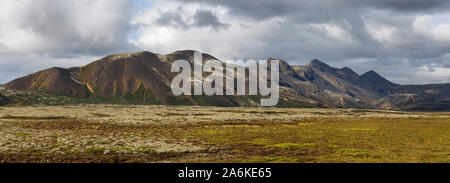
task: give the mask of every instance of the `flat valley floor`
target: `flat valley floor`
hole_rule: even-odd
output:
[[[450,163],[450,112],[413,112],[357,109],[304,109],[191,107],[120,105],[78,105],[74,106],[40,106],[0,107],[0,162],[115,162],[120,163],[143,162],[194,162],[293,163],[336,163],[340,162],[375,163],[390,162],[413,163],[421,162]]]

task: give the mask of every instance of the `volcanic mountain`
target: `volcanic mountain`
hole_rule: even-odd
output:
[[[82,67],[64,68],[52,68],[34,73],[7,83],[3,87],[9,90],[32,92],[43,92],[55,95],[81,99],[82,102],[95,103],[124,103],[147,104],[192,105],[237,106],[259,106],[260,96],[187,96],[175,97],[172,93],[170,87],[172,79],[178,74],[170,71],[172,63],[177,60],[186,60],[193,64],[194,50],[184,50],[165,55],[148,52],[121,53],[108,56]],[[349,68],[334,68],[314,58],[307,66],[292,66],[281,60],[280,65],[280,98],[279,107],[331,107],[348,108],[352,107],[363,108],[406,109],[450,109],[450,84],[434,85],[412,85],[404,86],[392,83],[373,71],[367,73],[360,76]],[[218,60],[208,54],[203,54],[203,60]]]
[[[142,52],[114,54],[93,62],[83,67],[66,68],[53,68],[37,72],[32,74],[12,81],[3,86],[7,89],[22,91],[42,91],[54,94],[88,99],[87,102],[116,103],[155,104],[186,105],[207,105],[230,106],[243,106],[250,105],[253,101],[232,96],[216,96],[212,97],[202,96],[190,97],[192,96],[184,96],[176,97],[172,94],[170,86],[172,78],[177,74],[170,71],[172,62],[182,59],[193,62],[193,57],[194,51],[186,50],[188,51],[180,51],[165,55],[156,54],[149,52]],[[203,54],[204,61],[214,59],[215,58],[207,54]]]

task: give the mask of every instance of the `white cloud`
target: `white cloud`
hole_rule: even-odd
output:
[[[132,12],[134,6],[130,1],[124,0],[67,0],[63,1],[47,0],[4,0],[0,2],[0,84],[20,76],[42,69],[55,66],[61,66],[65,67],[78,65],[93,61],[94,58],[119,51],[128,51],[134,49],[131,44],[127,42],[128,32],[132,29],[130,21],[133,15]]]
[[[308,25],[310,26],[317,29],[319,33],[320,32],[323,32],[325,36],[327,36],[332,39],[341,43],[351,43],[353,38],[351,34],[347,31],[341,27],[337,25],[328,23],[323,23],[321,24],[312,24]]]
[[[16,53],[42,53],[65,54],[103,54],[111,50],[116,50],[126,47],[126,37],[130,28],[129,18],[131,17],[130,9],[132,5],[129,1],[123,0],[68,0],[64,1],[44,0],[28,0],[10,1],[0,1],[0,44],[4,45],[8,51]]]
[[[74,66],[81,66],[89,63],[100,58],[96,56],[80,56],[72,58],[55,58],[48,55],[36,54],[2,54],[0,60],[0,84],[3,84],[14,79],[33,73],[37,71],[53,67],[61,67],[66,68]]]
[[[265,46],[264,42],[258,38],[267,34],[276,27],[277,22],[285,21],[282,19],[273,19],[259,22],[255,21],[241,20],[227,15],[226,9],[219,7],[205,7],[198,4],[193,4],[181,7],[181,4],[174,2],[163,2],[157,1],[156,5],[149,9],[144,13],[132,22],[137,25],[141,25],[141,35],[134,42],[137,46],[149,50],[162,53],[169,53],[176,50],[193,49],[210,53],[218,57],[225,59],[240,57],[253,56],[258,55],[257,50]],[[187,29],[180,26],[169,26],[159,25],[157,21],[163,12],[169,12],[178,13],[184,22],[188,24],[192,23],[194,14],[199,10],[207,10],[212,12],[217,16],[221,18],[219,20],[232,25],[223,30],[217,30],[211,27],[191,27]]]
[[[418,77],[420,77],[421,84],[422,83],[430,82],[435,83],[444,83],[449,81],[450,79],[450,68],[446,68],[440,65],[437,65],[434,64],[430,65],[426,65],[416,68],[415,69],[416,72]]]
[[[432,16],[430,15],[422,15],[417,17],[413,24],[416,31],[432,38],[436,41],[439,42],[446,42],[450,41],[450,13],[447,13],[443,14],[437,14]]]

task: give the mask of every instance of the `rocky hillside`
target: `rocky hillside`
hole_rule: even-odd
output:
[[[90,103],[124,103],[147,104],[192,105],[241,106],[258,106],[260,97],[256,96],[185,96],[177,97],[173,96],[170,87],[172,79],[177,73],[170,72],[171,64],[178,59],[188,60],[193,65],[194,50],[184,50],[165,55],[148,52],[122,53],[108,56],[82,67],[67,68],[53,68],[37,72],[10,82],[3,86],[7,89],[17,91],[49,94],[79,99],[69,101],[78,101]],[[349,68],[334,68],[316,59],[305,66],[292,66],[281,60],[280,65],[280,102],[278,107],[317,107],[364,108],[405,109],[435,109],[444,110],[449,109],[450,89],[450,84],[404,86],[392,83],[373,71],[368,72],[360,76]],[[216,58],[208,54],[203,54],[204,61]]]
[[[375,106],[379,108],[397,109],[420,110],[446,110],[450,109],[450,84],[436,84],[432,85],[416,85],[396,86],[389,89],[389,93],[383,98],[375,102]]]
[[[193,97],[189,96],[173,97],[170,87],[171,80],[177,74],[170,72],[171,63],[179,59],[188,60],[193,64],[193,57],[194,51],[187,50],[175,52],[167,55],[156,54],[149,52],[142,52],[114,54],[93,62],[83,67],[66,68],[53,68],[37,72],[21,78],[11,81],[3,86],[7,89],[21,91],[32,91],[47,92],[52,94],[83,98],[85,102],[107,103],[159,104],[186,105],[207,105],[230,106],[255,106],[257,101],[249,97],[225,96],[216,96],[212,97],[202,96],[197,96]],[[211,55],[204,54],[202,59],[207,60],[214,59]]]

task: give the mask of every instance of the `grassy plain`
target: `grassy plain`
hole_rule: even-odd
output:
[[[450,163],[450,112],[415,112],[350,109],[305,109],[249,108],[190,107],[123,105],[99,105],[48,106],[20,106],[0,107],[0,162],[228,162],[301,163],[317,162],[321,163],[350,162],[362,163],[401,162],[411,163],[420,162]]]

